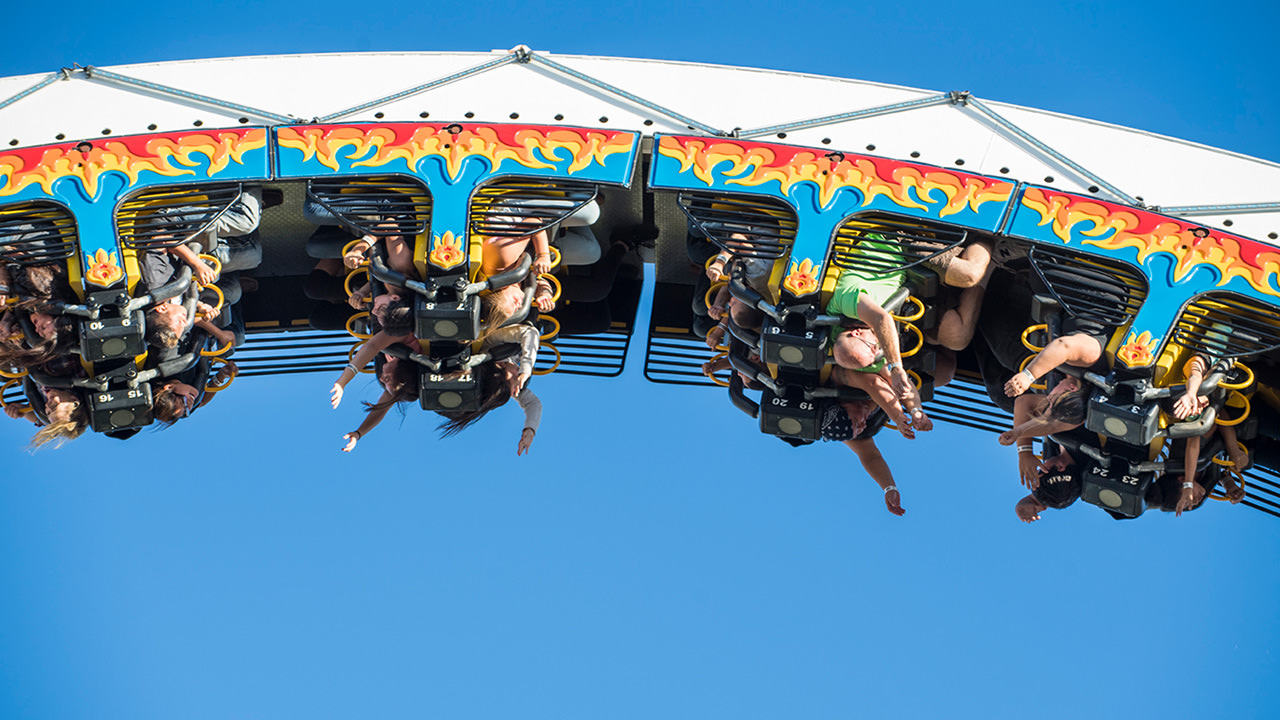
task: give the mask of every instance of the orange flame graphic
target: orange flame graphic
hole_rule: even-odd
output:
[[[339,151],[352,147],[349,157],[361,158],[352,164],[356,167],[379,167],[401,158],[412,168],[423,158],[434,155],[445,159],[450,177],[457,177],[462,163],[467,157],[480,156],[489,159],[495,167],[503,160],[510,159],[528,168],[551,169],[557,166],[538,157],[560,157],[554,151],[567,149],[573,159],[567,171],[576,172],[594,163],[603,165],[607,156],[631,151],[633,135],[617,132],[521,127],[517,129],[481,126],[468,129],[460,126],[410,125],[391,124],[373,127],[335,126],[284,127],[277,130],[278,145],[303,152],[304,160],[314,158],[335,171],[339,169]],[[448,129],[460,129],[452,134]]]
[[[64,177],[78,177],[89,195],[96,195],[99,176],[110,171],[121,171],[135,184],[143,171],[169,176],[194,175],[200,163],[193,156],[202,155],[210,161],[206,176],[213,177],[233,162],[242,165],[244,152],[266,147],[266,130],[258,128],[167,136],[141,136],[92,142],[92,149],[78,150],[84,143],[69,143],[31,148],[0,155],[0,196],[12,195],[33,184],[39,184],[47,194],[52,194],[53,182]]]
[[[938,203],[931,199],[933,191],[940,191],[946,198],[937,212],[940,218],[968,209],[975,211],[987,201],[1008,201],[1013,191],[1013,184],[980,176],[908,164],[886,159],[838,153],[822,154],[814,150],[762,144],[711,140],[704,138],[664,136],[657,150],[663,155],[681,163],[680,172],[692,170],[697,177],[710,186],[714,182],[713,169],[727,177],[725,183],[733,185],[756,186],[777,180],[785,194],[795,183],[808,181],[819,185],[821,203],[826,206],[840,189],[855,188],[864,195],[863,206],[868,205],[878,196],[883,196],[899,206],[928,211]],[[923,202],[911,197],[909,190],[914,187]]]
[[[435,236],[434,246],[428,256],[428,260],[434,265],[443,269],[450,269],[462,263],[465,259],[465,255],[462,249],[461,238],[453,235],[452,231],[447,231],[442,235]]]
[[[1040,214],[1039,226],[1052,223],[1052,232],[1065,243],[1070,243],[1072,228],[1088,238],[1111,234],[1104,239],[1085,239],[1086,244],[1110,250],[1134,248],[1138,251],[1137,263],[1142,263],[1150,254],[1160,252],[1171,254],[1176,258],[1174,281],[1180,280],[1199,265],[1211,265],[1221,272],[1220,287],[1235,277],[1241,277],[1258,291],[1272,295],[1280,295],[1276,282],[1277,272],[1280,268],[1280,250],[1242,237],[1216,231],[1197,231],[1199,226],[1149,212],[1066,194],[1055,193],[1038,188],[1029,188],[1022,198],[1022,205]],[[1090,229],[1075,228],[1082,223],[1092,225]]]
[[[117,254],[113,252],[109,254],[105,249],[99,248],[95,254],[91,255],[86,252],[85,257],[87,267],[84,276],[89,283],[102,287],[109,287],[123,278],[124,272],[118,262]]]
[[[1157,341],[1148,330],[1139,335],[1131,331],[1125,343],[1116,352],[1116,356],[1130,368],[1146,367],[1156,360],[1154,353]]]
[[[817,268],[811,260],[806,258],[800,263],[793,259],[791,262],[788,275],[784,278],[783,287],[797,297],[813,293],[818,289],[819,284],[816,275]]]

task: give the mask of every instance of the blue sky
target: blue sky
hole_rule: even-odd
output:
[[[546,417],[529,457],[515,458],[520,412],[507,406],[461,437],[439,441],[427,416],[394,417],[351,456],[338,454],[339,436],[357,424],[361,379],[340,412],[328,409],[324,375],[240,381],[188,422],[122,444],[94,437],[32,456],[23,451],[28,427],[0,422],[6,467],[0,484],[0,718],[637,717],[1274,717],[1280,709],[1279,524],[1259,512],[1217,504],[1185,517],[1154,516],[1119,524],[1087,505],[1054,514],[1032,527],[1015,520],[1016,458],[992,436],[946,425],[913,443],[888,438],[881,444],[902,490],[906,517],[893,518],[850,452],[839,445],[792,449],[762,435],[717,392],[646,384],[634,351],[624,379],[539,378]],[[991,7],[925,3],[857,8],[815,3],[680,6],[481,3],[455,6],[323,3],[296,4],[208,3],[173,15],[149,5],[69,3],[9,9],[0,75],[46,72],[74,62],[103,65],[212,56],[348,50],[485,50],[523,43],[554,52],[664,58],[777,68],[949,90],[1124,124],[1280,161],[1274,7],[1259,1],[1209,14],[1201,3],[1074,4]]]

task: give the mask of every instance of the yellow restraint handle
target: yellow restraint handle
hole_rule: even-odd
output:
[[[910,323],[921,319],[925,313],[925,307],[922,301],[913,296],[908,296],[906,300],[915,304],[917,308],[916,312],[908,316],[901,316],[894,314],[890,315],[898,322]]]
[[[1023,332],[1021,336],[1021,342],[1029,351],[1037,353],[1043,350],[1044,346],[1036,346],[1029,339],[1031,334],[1037,331],[1044,331],[1047,333],[1048,329],[1047,324],[1038,324],[1027,327]]]
[[[543,348],[549,348],[555,353],[555,360],[552,366],[545,370],[538,370],[536,369],[532,371],[532,375],[544,375],[552,373],[559,367],[561,360],[561,356],[560,351],[552,344],[548,343],[541,346]]]

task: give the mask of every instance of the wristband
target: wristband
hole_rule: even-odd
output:
[[[349,363],[345,365],[345,369],[351,370],[353,374],[359,375],[359,370],[353,363]]]
[[[1034,453],[1033,448],[1029,446],[1023,447],[1019,446],[1018,451],[1020,453]]]
[[[1028,369],[1024,369],[1019,372],[1020,375],[1025,375],[1029,383],[1035,383],[1036,377]]]
[[[1182,483],[1182,488],[1185,489],[1192,489],[1193,487],[1193,483],[1191,482],[1186,482]]]
[[[354,430],[349,433],[349,435],[354,435],[357,441],[361,439],[362,438],[362,434],[358,430]]]
[[[891,491],[897,491],[896,485],[889,485],[882,490],[886,494]]]
[[[901,362],[891,362],[886,364],[886,369],[891,372],[896,369],[900,369],[903,367]]]

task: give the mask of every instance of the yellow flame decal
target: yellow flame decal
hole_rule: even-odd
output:
[[[107,287],[121,280],[125,274],[118,262],[117,254],[113,252],[109,253],[104,249],[99,248],[95,254],[85,254],[86,265],[85,278],[87,282],[102,287]]]
[[[539,157],[560,157],[557,150],[568,150],[571,160],[568,173],[578,172],[594,163],[603,165],[608,156],[631,151],[633,137],[626,133],[524,128],[512,130],[481,126],[451,134],[444,127],[416,126],[406,139],[400,140],[394,127],[375,127],[367,128],[344,126],[333,128],[317,127],[281,128],[276,132],[280,146],[301,151],[305,161],[313,158],[335,171],[340,170],[339,153],[348,148],[347,157],[359,158],[351,164],[355,167],[380,167],[399,159],[413,169],[422,158],[434,156],[444,159],[450,178],[457,178],[465,158],[476,156],[487,158],[496,167],[504,160],[512,160],[526,167],[538,169],[553,169],[557,166]]]
[[[1055,235],[1068,245],[1071,241],[1071,231],[1081,224],[1089,225],[1088,229],[1077,229],[1086,244],[1108,250],[1137,249],[1139,265],[1153,253],[1167,253],[1175,258],[1174,281],[1181,280],[1198,265],[1209,265],[1218,269],[1222,276],[1218,286],[1225,285],[1234,277],[1241,277],[1259,292],[1280,296],[1280,288],[1275,284],[1280,267],[1280,250],[1228,234],[1202,231],[1197,235],[1198,226],[1154,214],[1055,193],[1032,187],[1023,196],[1022,204],[1039,215],[1038,225],[1051,225]]]
[[[1124,345],[1117,349],[1115,356],[1131,368],[1146,367],[1154,362],[1155,358],[1154,352],[1157,344],[1157,339],[1148,331],[1143,331],[1140,335],[1131,331]]]
[[[462,263],[465,258],[460,237],[455,237],[451,231],[447,231],[442,235],[435,236],[434,246],[428,256],[428,260],[434,265],[443,269],[450,269]]]
[[[194,169],[201,163],[194,156],[201,155],[208,159],[207,177],[214,177],[232,162],[243,164],[243,153],[266,147],[266,131],[260,128],[241,131],[217,131],[176,136],[123,138],[93,142],[91,149],[81,152],[75,143],[36,148],[0,155],[0,176],[5,177],[0,187],[0,196],[12,195],[36,183],[50,196],[54,182],[65,177],[77,177],[89,195],[96,195],[98,180],[105,172],[116,171],[124,173],[134,185],[141,173],[147,171],[166,176],[195,175]]]
[[[806,258],[801,263],[791,259],[789,272],[783,281],[783,287],[797,297],[813,293],[818,289],[819,283],[816,274],[817,268],[811,260]]]
[[[757,186],[777,180],[785,194],[798,182],[812,182],[820,188],[820,200],[824,206],[842,189],[853,188],[862,192],[864,207],[880,195],[900,206],[928,212],[939,203],[931,198],[934,190],[940,191],[945,199],[937,209],[939,218],[951,215],[968,208],[976,212],[983,203],[1008,201],[1014,191],[1011,183],[982,177],[905,164],[894,161],[833,153],[825,154],[805,149],[689,138],[663,137],[658,149],[660,154],[678,161],[681,173],[691,171],[706,184],[713,185],[715,172],[721,173],[730,185]],[[915,188],[918,199],[911,197],[910,188]]]

